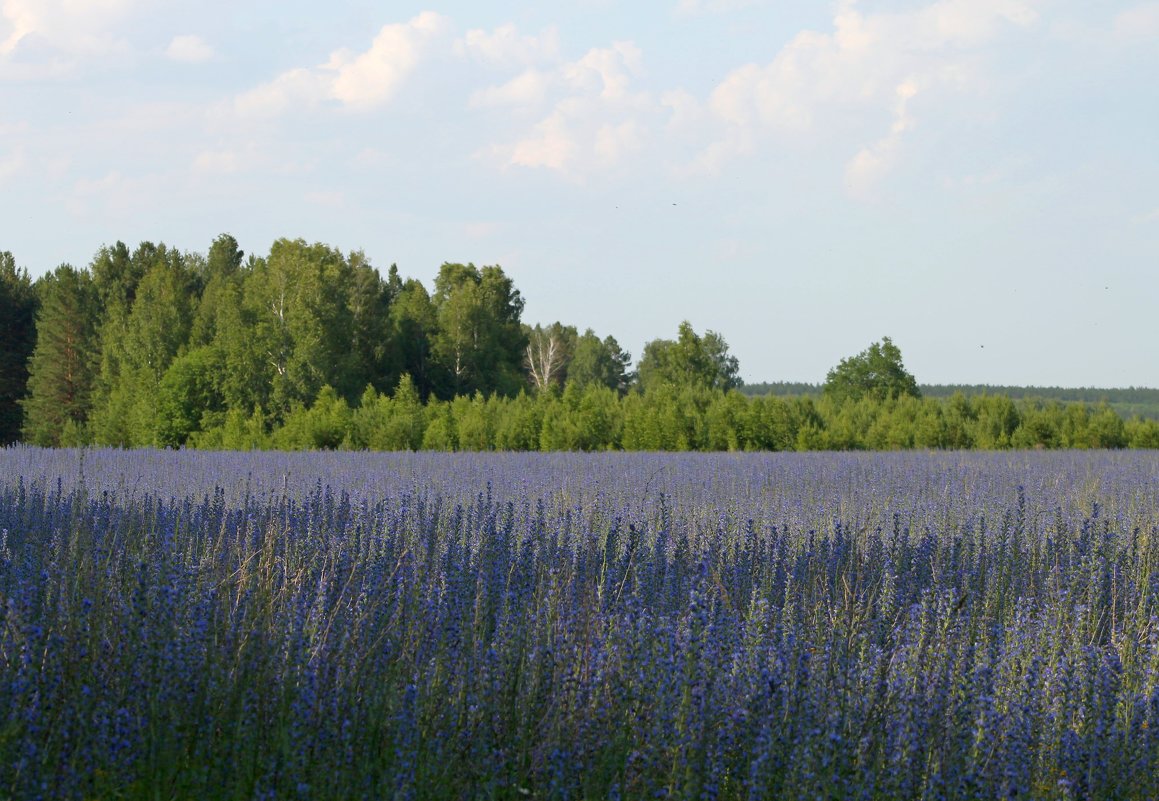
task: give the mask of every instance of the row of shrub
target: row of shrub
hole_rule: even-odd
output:
[[[1108,406],[1026,400],[1016,402],[1004,396],[954,396],[948,399],[902,397],[883,401],[866,398],[838,403],[826,398],[746,397],[740,393],[670,387],[623,395],[597,385],[511,398],[478,394],[424,404],[406,376],[392,396],[368,389],[353,408],[332,389],[324,388],[313,405],[295,407],[280,425],[272,425],[259,409],[251,415],[232,411],[202,420],[202,429],[189,437],[186,446],[213,449],[491,450],[548,451],[580,450],[681,451],[976,449],[989,450],[1041,448],[1159,448],[1159,422],[1140,418],[1124,420]]]

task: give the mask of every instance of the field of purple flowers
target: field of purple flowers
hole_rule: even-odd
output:
[[[29,799],[996,799],[1153,799],[1159,797],[1159,453],[1074,453],[666,455],[261,453],[43,450],[19,447],[0,451],[0,798]]]

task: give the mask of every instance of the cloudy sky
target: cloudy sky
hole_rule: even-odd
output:
[[[638,357],[647,338],[674,336],[680,320],[724,334],[747,380],[821,380],[836,362],[888,334],[899,346],[920,382],[1159,387],[1159,2],[1096,0],[575,0],[563,3],[252,0],[0,0],[0,245],[36,276],[64,262],[85,266],[102,243],[150,240],[201,252],[223,231],[259,255],[282,235],[364,252],[383,270],[392,263],[429,285],[444,260],[502,265],[526,298],[526,322],[562,321],[612,334]]]

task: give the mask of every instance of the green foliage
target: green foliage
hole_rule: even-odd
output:
[[[540,392],[559,387],[566,381],[575,352],[577,340],[577,332],[575,326],[566,326],[556,321],[547,327],[536,324],[533,328],[524,324],[523,329],[527,344],[524,351],[524,364],[531,387]]]
[[[1127,439],[1128,447],[1143,449],[1159,449],[1159,422],[1153,420],[1136,417],[1124,423],[1124,433]]]
[[[887,336],[878,343],[874,343],[858,355],[844,359],[828,373],[823,389],[824,395],[839,403],[849,398],[855,401],[867,396],[877,401],[895,399],[904,396],[921,397],[921,393],[913,376],[904,369],[900,351]]]
[[[1159,390],[1139,387],[1119,388],[1079,388],[989,385],[939,384],[918,384],[921,396],[948,400],[957,395],[973,398],[981,396],[1002,396],[1014,401],[1028,400],[1058,401],[1063,403],[1106,404],[1121,418],[1126,420],[1136,416],[1159,421]],[[748,396],[774,395],[783,397],[810,396],[819,397],[822,393],[822,385],[799,382],[766,382],[744,385],[739,389]]]
[[[13,255],[6,251],[0,253],[0,447],[16,442],[19,438],[23,422],[23,413],[19,401],[26,395],[28,379],[28,361],[36,344],[36,318],[38,298],[27,271],[17,269]]]
[[[154,443],[163,447],[179,447],[185,445],[191,436],[204,428],[211,428],[216,420],[223,419],[226,407],[216,380],[224,368],[221,352],[210,346],[203,346],[187,353],[172,362],[159,382],[155,423]]]
[[[616,388],[590,383],[583,388],[575,413],[579,449],[588,451],[616,449],[621,439],[624,421],[624,417],[619,395]],[[577,383],[568,387],[564,394],[566,400],[569,392],[576,393],[581,385]]]
[[[198,280],[203,287],[191,327],[189,342],[190,348],[212,343],[217,337],[219,320],[238,308],[241,283],[241,273],[244,255],[236,240],[228,234],[222,234],[212,243],[207,257],[202,264]]]
[[[360,251],[349,255],[350,275],[346,301],[350,316],[350,361],[343,381],[348,394],[359,380],[366,380],[379,391],[384,393],[395,387],[400,376],[395,370],[390,358],[391,328],[390,313],[393,291],[391,283],[383,278]]]
[[[1112,404],[1023,399],[970,391],[924,398],[888,337],[833,368],[822,391],[809,385],[773,385],[772,390],[803,390],[794,397],[744,395],[737,391],[739,366],[721,335],[680,324],[676,339],[649,341],[635,377],[629,355],[615,339],[560,323],[526,326],[520,321],[524,300],[500,267],[445,263],[430,295],[420,281],[402,278],[394,265],[384,278],[363,255],[298,240],[278,239],[265,257],[246,257],[233,237],[223,233],[204,257],[145,242],[131,252],[122,242],[99,250],[86,272],[64,266],[32,286],[8,254],[0,254],[0,322],[8,347],[0,361],[0,432],[12,430],[11,399],[21,395],[22,438],[45,445],[100,444],[161,447],[413,450],[780,450],[1080,448],[1159,448],[1159,421],[1126,417]],[[26,384],[20,372],[21,348],[30,349]],[[32,348],[26,314],[38,304]],[[1146,402],[1144,391],[1132,391],[1132,400]]]
[[[679,325],[678,336],[676,341],[659,339],[647,343],[639,368],[639,382],[646,393],[664,385],[700,389],[729,390],[740,386],[738,360],[728,353],[727,344],[722,336],[712,331],[707,331],[703,337],[697,334],[687,320]]]
[[[339,251],[320,244],[308,245],[302,240],[280,240],[274,242],[268,257],[256,262],[246,278],[244,302],[254,321],[253,336],[266,363],[265,370],[270,388],[269,404],[275,415],[285,414],[292,406],[309,403],[326,384],[348,399],[356,398],[366,384],[352,370],[358,359],[351,351],[353,316],[343,292],[351,283],[352,271],[348,262]]]
[[[262,409],[258,407],[248,416],[240,407],[229,409],[220,425],[192,435],[188,443],[192,447],[216,450],[233,450],[246,451],[272,448]]]
[[[492,450],[494,441],[494,407],[479,391],[472,397],[458,396],[450,403],[456,434],[456,447],[461,450],[478,451]]]
[[[572,451],[581,449],[581,438],[576,411],[577,400],[575,390],[569,386],[567,400],[562,397],[550,396],[543,401],[542,427],[539,436],[539,448],[545,451]]]
[[[26,441],[41,445],[79,444],[86,440],[85,426],[91,406],[92,394],[97,372],[99,348],[97,333],[99,309],[97,288],[89,273],[78,271],[68,265],[62,265],[36,284],[41,303],[37,316],[37,341],[29,362],[28,395],[21,401],[24,411],[23,436]]]
[[[350,441],[353,425],[353,414],[345,400],[330,386],[324,384],[310,408],[296,404],[286,416],[283,425],[272,433],[271,440],[273,447],[284,450],[333,450],[347,445]]]
[[[707,429],[705,413],[714,393],[706,389],[662,383],[641,395],[630,395],[625,400],[623,446],[627,450],[672,451],[703,450],[707,445]]]
[[[798,415],[793,403],[773,397],[752,400],[748,408],[746,429],[747,439],[744,443],[745,450],[760,450],[781,451],[794,450],[796,446],[798,425]]]
[[[400,379],[392,397],[377,393],[372,386],[368,386],[352,416],[351,446],[356,448],[383,451],[417,450],[421,448],[426,421],[423,405],[413,381],[407,373]]]
[[[392,267],[389,285],[398,289],[391,289],[393,299],[389,314],[389,339],[391,346],[387,354],[388,374],[410,375],[420,396],[425,399],[435,392],[439,372],[432,355],[432,340],[438,327],[438,318],[433,302],[421,282],[411,279],[401,283],[396,268]]]
[[[566,380],[582,388],[592,385],[606,387],[622,394],[626,393],[635,379],[635,375],[631,369],[631,354],[622,349],[614,337],[609,335],[601,341],[590,327],[575,342],[573,355],[568,366]]]
[[[432,341],[432,354],[441,370],[443,382],[440,395],[446,397],[468,393],[472,390],[514,396],[524,385],[523,361],[527,340],[520,322],[524,301],[512,281],[498,266],[485,266],[481,270],[472,265],[444,263],[436,279],[433,300],[438,326]]]
[[[427,420],[421,445],[423,450],[444,451],[451,451],[456,450],[458,446],[454,420],[450,403],[436,400],[429,401],[426,410],[426,416]]]
[[[160,427],[158,404],[161,379],[175,357],[188,346],[199,282],[182,254],[165,246],[143,243],[133,254],[124,271],[107,273],[104,294],[114,300],[104,310],[100,341],[101,365],[89,425],[97,441],[124,446],[160,445],[155,436]],[[102,263],[115,264],[114,254],[100,256],[92,269],[98,275]],[[126,283],[119,285],[110,283],[113,275],[119,275]]]
[[[544,424],[545,406],[542,398],[535,398],[522,391],[517,397],[507,402],[496,423],[495,434],[495,449],[507,451],[535,451],[541,448],[541,433]]]

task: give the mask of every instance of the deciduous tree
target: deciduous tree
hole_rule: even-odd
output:
[[[433,300],[439,326],[432,343],[433,355],[444,371],[448,382],[445,391],[455,396],[477,392],[515,395],[524,384],[522,365],[527,341],[520,322],[524,301],[510,278],[497,266],[485,266],[481,270],[472,265],[444,263],[436,279]]]
[[[857,400],[867,397],[877,400],[895,399],[902,396],[920,398],[921,394],[914,376],[905,370],[900,351],[888,336],[879,341],[857,355],[844,359],[828,373],[823,389],[824,394],[839,404],[847,399]]]
[[[609,335],[602,340],[589,327],[576,341],[572,358],[568,367],[567,382],[576,384],[581,389],[591,385],[603,386],[622,394],[626,393],[636,377],[631,368],[631,354],[621,348],[615,338]]]
[[[575,326],[565,326],[558,321],[545,327],[538,324],[533,327],[524,326],[527,343],[525,350],[524,365],[528,374],[529,383],[538,393],[554,386],[562,386],[566,378],[573,356],[577,338]]]
[[[709,330],[703,337],[697,334],[688,321],[680,323],[677,340],[653,340],[647,344],[639,366],[639,381],[645,391],[664,385],[702,389],[716,389],[726,391],[740,386],[738,359],[728,353],[728,346],[721,334]]]

